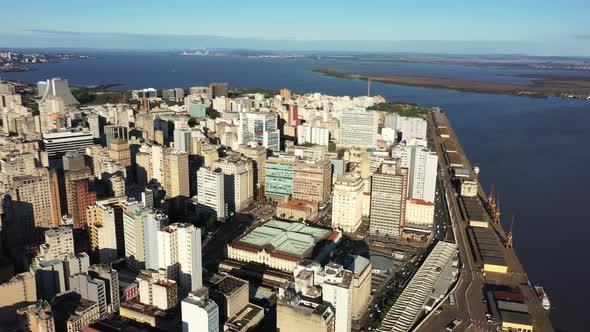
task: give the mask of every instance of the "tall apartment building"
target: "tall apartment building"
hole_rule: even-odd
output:
[[[363,179],[358,176],[348,175],[338,176],[334,186],[332,201],[332,227],[335,228],[341,229],[346,232],[353,233],[358,229],[362,222],[363,198],[364,186]]]
[[[413,117],[405,117],[395,113],[388,113],[385,117],[385,127],[391,128],[401,133],[401,137],[400,141],[406,141],[415,138],[426,140],[427,136],[427,121],[421,118]]]
[[[164,227],[168,222],[168,216],[160,211],[145,208],[125,212],[123,218],[125,245],[125,256],[128,267],[136,271],[147,268],[159,269],[158,258],[158,231]]]
[[[305,143],[315,144],[323,146],[328,146],[330,142],[330,132],[328,128],[314,126],[307,124],[302,125],[297,125],[297,144],[307,144]]]
[[[401,167],[409,169],[408,194],[409,198],[423,200],[429,202],[434,202],[436,187],[436,183],[438,159],[437,153],[429,150],[424,147],[415,145],[409,146],[401,144],[395,147],[392,151],[392,157],[401,159]]]
[[[212,98],[220,97],[228,97],[229,91],[229,84],[224,82],[225,83],[221,83],[217,82],[215,83],[210,83],[209,86],[209,90],[212,96]]]
[[[294,170],[296,158],[282,155],[280,156],[274,156],[268,158],[265,164],[265,195],[273,199],[282,200],[291,197],[293,194],[293,188]]]
[[[257,192],[263,190],[264,184],[264,177],[265,165],[267,157],[267,152],[265,148],[261,146],[254,144],[248,145],[244,144],[239,146],[239,150],[238,151],[246,157],[253,160],[254,173],[255,175],[254,180],[254,184]]]
[[[112,268],[111,264],[98,264],[96,265],[91,265],[88,269],[88,274],[93,278],[97,280],[101,280],[105,283],[105,287],[106,291],[105,294],[107,305],[107,313],[115,313],[119,311],[120,306],[119,283],[119,279],[118,272]]]
[[[252,160],[247,159],[243,159],[237,156],[231,156],[219,160],[214,163],[214,168],[222,171],[224,175],[225,198],[228,205],[228,213],[240,211],[248,206],[254,200],[254,172]]]
[[[164,178],[163,185],[166,192],[166,196],[172,198],[180,196],[186,197],[190,197],[189,180],[189,167],[188,154],[185,152],[176,151],[168,149],[164,151]]]
[[[340,135],[339,144],[343,146],[366,147],[373,147],[377,145],[378,127],[378,112],[361,109],[347,109],[342,111],[340,126]]]
[[[218,218],[223,218],[227,217],[227,212],[228,208],[225,196],[225,178],[223,172],[219,169],[211,170],[205,167],[201,167],[197,173],[197,212],[210,215],[214,215]]]
[[[104,281],[102,280],[93,278],[85,273],[79,273],[69,277],[69,290],[77,293],[84,299],[98,303],[99,309],[99,314],[100,318],[106,318],[108,313],[106,293],[108,292]]]
[[[112,263],[117,259],[118,253],[115,215],[115,211],[112,207],[101,205],[92,205],[87,207],[88,230],[90,235],[90,248],[94,261],[101,263]]]
[[[190,127],[186,126],[187,127],[174,128],[174,148],[179,151],[190,153],[192,152],[192,131]]]
[[[125,140],[121,139],[115,139],[110,142],[108,149],[108,155],[109,159],[121,165],[126,167],[131,166],[131,153],[129,147],[129,142]]]
[[[191,224],[181,223],[175,223],[162,228],[158,233],[159,268],[166,270],[166,276],[170,279],[176,280],[182,293],[186,294],[201,287],[202,285],[202,264],[201,241],[201,234],[200,229]]]
[[[331,173],[332,175],[332,167],[329,160],[320,160],[318,161],[297,161],[294,166],[293,189],[293,198],[303,200],[315,202],[322,204],[327,203],[330,199],[332,184]]]
[[[12,189],[8,192],[12,193],[12,198],[17,201],[30,204],[28,207],[32,212],[33,224],[39,230],[49,229],[58,225],[61,219],[59,215],[60,208],[59,205],[59,195],[56,197],[52,196],[58,192],[57,185],[55,177],[55,173],[45,168],[38,168],[32,173],[28,175],[14,177],[12,183]]]
[[[215,302],[209,298],[209,293],[207,287],[202,287],[189,293],[187,297],[181,302],[182,328],[182,332],[219,332],[219,308]]]
[[[383,163],[379,172],[373,174],[371,182],[370,223],[369,232],[374,235],[381,236],[390,236],[395,238],[399,238],[405,221],[405,207],[407,187],[407,181],[408,173],[406,168],[400,168],[399,160],[385,160]]]
[[[251,142],[255,142],[272,151],[280,151],[280,131],[278,130],[277,117],[276,113],[249,113],[241,112],[239,117],[238,138],[238,144],[247,144]]]
[[[74,222],[74,227],[78,229],[86,227],[86,207],[95,203],[97,195],[89,190],[89,181],[93,180],[92,174],[89,168],[85,167],[84,168],[75,170],[69,170],[64,172],[64,183],[67,213],[71,216]]]
[[[40,247],[40,255],[46,260],[50,260],[59,259],[65,256],[69,256],[74,254],[74,241],[72,228],[68,226],[61,226],[44,231],[44,243]]]

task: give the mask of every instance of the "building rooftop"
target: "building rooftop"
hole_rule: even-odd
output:
[[[232,245],[239,244],[253,247],[257,249],[262,248],[268,251],[276,252],[301,258],[311,255],[313,249],[317,243],[323,240],[330,239],[335,231],[310,226],[300,223],[286,222],[275,220],[271,220],[266,223],[254,229],[242,237],[235,241]]]
[[[226,323],[226,327],[231,331],[241,331],[249,326],[257,324],[261,319],[264,314],[264,310],[262,307],[249,303],[240,311],[234,316],[228,319]]]
[[[228,275],[215,275],[208,281],[211,283],[211,287],[209,287],[211,291],[216,291],[226,295],[232,295],[235,291],[239,289],[245,285],[247,285],[247,281]]]
[[[531,326],[533,325],[532,318],[528,313],[524,313],[508,311],[500,310],[500,314],[503,322],[512,323]]]

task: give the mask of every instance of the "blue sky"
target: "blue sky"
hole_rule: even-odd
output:
[[[3,8],[3,23],[0,32],[0,45],[19,47],[167,48],[224,47],[242,47],[259,39],[261,47],[283,49],[287,46],[297,49],[327,47],[354,49],[361,47],[381,48],[373,51],[405,51],[397,48],[415,48],[407,51],[454,52],[472,47],[466,43],[478,42],[474,51],[488,53],[523,53],[549,55],[590,55],[590,25],[588,21],[590,1],[572,0],[553,1],[511,0],[482,1],[478,0],[417,0],[413,1],[387,0],[351,1],[310,0],[196,1],[171,0],[163,1],[108,0],[94,1],[51,0],[47,1],[16,1]],[[197,38],[187,38],[187,36],[213,36],[226,37],[212,44]],[[403,42],[384,45],[377,43],[360,44],[356,41],[374,41]],[[323,45],[314,41],[351,41]]]

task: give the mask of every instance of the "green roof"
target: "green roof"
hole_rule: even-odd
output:
[[[271,220],[263,225],[256,228],[239,240],[239,243],[263,247],[290,255],[302,257],[309,253],[318,242],[327,238],[333,231],[324,229],[304,225],[300,223],[286,222],[275,220]]]

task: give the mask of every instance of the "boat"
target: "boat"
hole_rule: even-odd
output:
[[[541,302],[542,307],[546,310],[550,310],[551,308],[551,304],[549,298],[547,294],[542,286],[535,286],[534,288]]]

